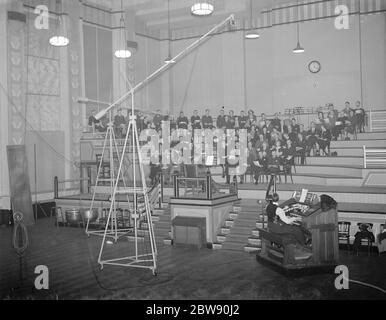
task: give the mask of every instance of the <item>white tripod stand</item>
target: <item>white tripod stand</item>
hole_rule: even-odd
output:
[[[132,94],[132,108],[129,123],[121,156],[117,177],[121,176],[125,157],[129,139],[131,138],[131,145],[132,149],[131,153],[133,172],[133,187],[126,187],[118,189],[119,179],[116,179],[113,189],[109,211],[103,236],[103,239],[99,254],[98,261],[102,269],[105,264],[109,265],[113,265],[151,269],[154,275],[156,272],[156,262],[157,250],[155,240],[150,207],[146,182],[146,178],[144,172],[136,121],[136,117],[134,114],[134,94]],[[111,235],[109,228],[109,223],[116,224],[116,216],[114,216],[116,196],[119,194],[125,194],[130,205],[130,196],[132,196],[132,217],[134,220],[133,232],[134,230],[134,239],[135,253],[134,255],[113,259],[103,260],[102,257],[107,236]],[[147,220],[148,236],[149,234],[151,253],[146,252],[141,253],[139,249],[139,239],[138,235],[139,221],[144,218]],[[139,170],[141,181],[141,185],[137,187],[136,171],[137,159],[138,161]],[[144,203],[144,212],[140,212],[138,201],[138,195],[142,196]]]
[[[99,182],[110,182],[110,202],[114,198],[112,197],[115,183],[115,181],[123,181],[124,186],[126,186],[125,178],[124,178],[123,174],[115,176],[114,153],[115,152],[119,160],[120,155],[115,135],[112,118],[112,110],[109,113],[109,121],[104,141],[103,146],[102,152],[97,172],[96,181],[93,192],[90,208],[90,214],[94,208],[96,194],[99,186]],[[110,222],[110,229],[107,236],[114,238],[116,242],[120,236],[127,234],[131,229],[129,228],[118,229],[117,220],[117,214],[116,201],[114,201],[113,206],[113,211],[112,218]],[[109,163],[109,167],[110,177],[106,179],[107,178],[100,178],[101,173],[105,156],[106,154],[107,146],[108,144]],[[90,221],[91,213],[88,217],[85,231],[88,236],[95,235],[104,236],[104,230],[90,230]]]

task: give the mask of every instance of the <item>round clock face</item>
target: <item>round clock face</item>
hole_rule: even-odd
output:
[[[321,67],[321,66],[320,62],[316,61],[311,61],[308,66],[309,71],[313,73],[316,73],[320,71]]]

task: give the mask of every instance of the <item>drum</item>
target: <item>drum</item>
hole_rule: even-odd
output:
[[[65,213],[67,223],[73,224],[78,223],[82,221],[82,218],[79,209],[73,208],[74,209],[66,210],[66,215]]]
[[[87,209],[82,209],[81,212],[81,216],[84,222],[88,222],[87,221],[91,222],[95,222],[98,218],[98,209],[96,208],[91,209],[93,210]]]

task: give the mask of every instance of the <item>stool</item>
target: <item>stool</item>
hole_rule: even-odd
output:
[[[347,242],[347,246],[349,250],[350,248],[350,234],[351,222],[338,222],[338,241],[341,240],[343,240]]]
[[[65,219],[64,214],[63,216],[63,211],[61,207],[59,207],[53,206],[55,207],[51,207],[50,214],[50,220],[52,219],[53,213],[54,211],[55,215],[55,226],[58,227],[59,227],[59,223],[58,219],[60,216],[62,222],[64,226],[66,226]]]

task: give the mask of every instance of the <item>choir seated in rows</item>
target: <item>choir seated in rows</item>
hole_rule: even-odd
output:
[[[259,117],[255,115],[253,110],[249,110],[246,114],[243,109],[237,117],[231,109],[227,115],[222,107],[220,113],[215,119],[210,115],[210,110],[206,109],[204,115],[200,116],[197,110],[194,110],[190,119],[181,111],[176,119],[172,114],[164,116],[159,109],[153,117],[143,115],[141,112],[137,112],[136,122],[138,130],[153,129],[161,134],[162,121],[169,121],[171,131],[177,129],[187,129],[193,131],[197,129],[235,129],[237,135],[238,129],[246,129],[248,140],[248,166],[257,184],[260,176],[289,171],[298,158],[300,164],[305,164],[307,156],[330,156],[330,141],[340,139],[345,140],[356,139],[356,132],[364,132],[365,122],[365,112],[358,100],[353,109],[347,101],[343,110],[338,111],[331,105],[327,113],[320,111],[315,119],[310,122],[309,128],[306,129],[303,123],[298,123],[295,117],[288,116],[282,120],[276,112],[273,118],[268,119],[264,113]],[[120,108],[114,118],[114,131],[117,138],[124,138],[128,125],[128,119],[123,116]],[[93,132],[105,132],[107,127],[107,119],[95,120],[95,110],[90,117],[88,124]],[[243,176],[240,182],[244,182]]]

